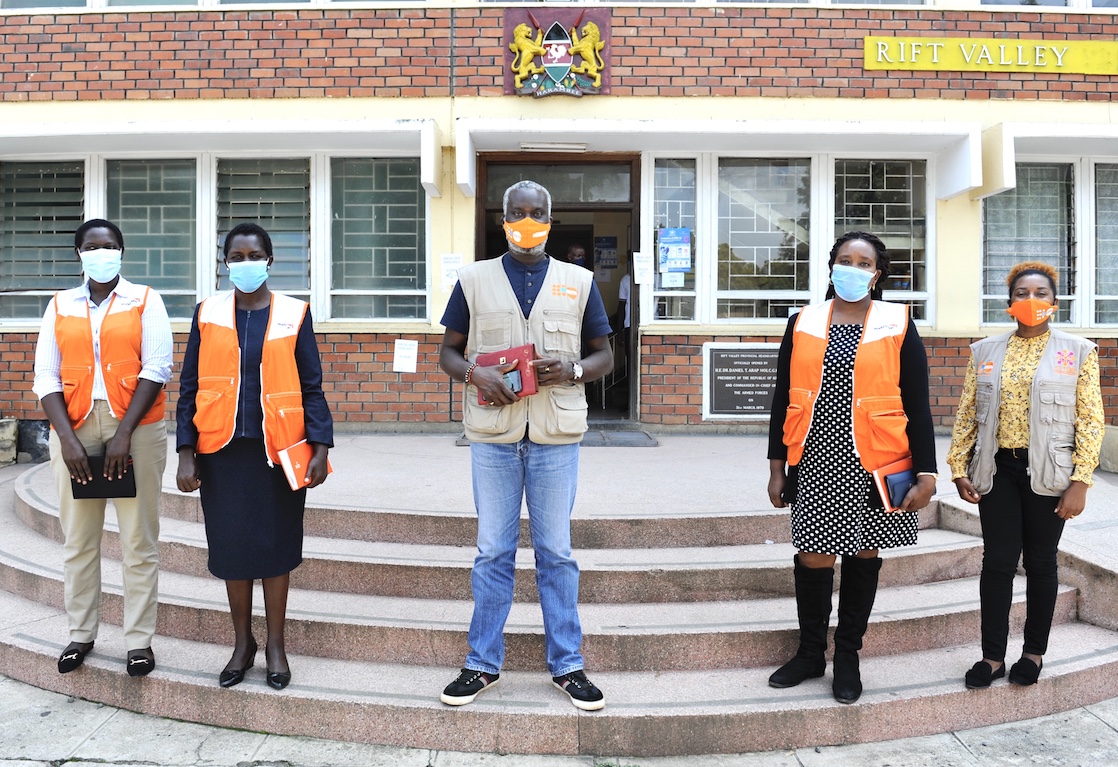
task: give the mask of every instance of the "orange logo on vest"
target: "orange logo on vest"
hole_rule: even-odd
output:
[[[573,300],[578,300],[578,292],[575,287],[566,285],[552,285],[552,296],[562,297],[565,296]]]

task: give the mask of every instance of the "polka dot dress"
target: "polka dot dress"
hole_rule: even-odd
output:
[[[890,548],[915,544],[917,537],[917,512],[886,513],[883,508],[869,508],[873,479],[862,466],[854,450],[852,425],[853,373],[855,355],[862,331],[861,325],[832,325],[825,355],[822,388],[815,405],[813,418],[798,472],[797,500],[792,505],[791,519],[793,543],[798,550],[822,554],[853,555],[862,550]],[[880,503],[873,493],[874,503]]]

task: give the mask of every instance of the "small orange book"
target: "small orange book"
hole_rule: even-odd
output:
[[[297,491],[308,484],[305,478],[308,464],[313,456],[314,449],[312,445],[303,440],[285,449],[279,451],[280,462],[290,487],[293,491]],[[332,467],[328,460],[327,473],[332,473]]]
[[[506,385],[521,398],[538,393],[538,386],[535,367],[530,364],[532,360],[537,359],[534,344],[527,344],[500,351],[480,354],[475,358],[476,365],[485,367],[503,365],[513,360],[518,360],[517,368],[505,374]],[[479,391],[478,396],[478,401],[481,406],[487,404]]]
[[[917,483],[911,456],[906,457],[872,472],[873,478],[887,512],[896,512],[911,487]]]

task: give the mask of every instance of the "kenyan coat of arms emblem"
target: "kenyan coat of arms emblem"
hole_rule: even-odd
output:
[[[590,94],[609,93],[607,61],[609,26],[608,10],[598,9],[591,10],[557,9],[544,16],[542,8],[539,12],[544,19],[542,23],[534,12],[522,8],[510,8],[505,10],[505,44],[510,56],[505,75],[505,93],[510,94],[530,95],[537,97],[556,95],[580,96]]]

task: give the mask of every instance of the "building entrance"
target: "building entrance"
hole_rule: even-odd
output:
[[[637,341],[637,322],[630,321],[631,331],[626,333],[623,307],[632,318],[637,318],[636,291],[631,289],[629,301],[621,303],[623,277],[631,272],[630,252],[639,249],[637,238],[639,174],[639,157],[610,155],[594,158],[549,157],[532,154],[484,156],[479,157],[478,259],[491,258],[505,253],[507,246],[501,225],[504,190],[520,180],[533,180],[548,189],[552,196],[552,228],[546,249],[550,257],[577,262],[592,272],[613,327],[609,340],[614,352],[614,373],[586,387],[592,420],[626,420],[636,413]]]

